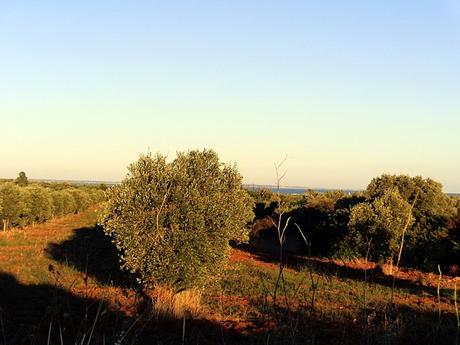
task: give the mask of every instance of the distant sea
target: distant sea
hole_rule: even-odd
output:
[[[318,192],[324,193],[330,191],[343,191],[348,194],[351,194],[360,190],[344,189],[337,189],[319,188],[297,187],[280,187],[280,194],[304,194],[306,191],[311,190]],[[272,185],[265,185],[245,184],[244,187],[249,190],[256,191],[263,189],[267,189],[277,193],[277,187]],[[456,197],[460,197],[460,193],[446,193],[447,195]]]
[[[285,187],[280,187],[279,192],[282,194],[304,194],[306,191],[311,190],[318,192],[324,193],[330,191],[336,191],[341,189],[314,188],[303,187],[291,186],[287,186]],[[263,189],[267,189],[276,192],[278,191],[277,187],[272,185],[260,185],[250,184],[246,184],[242,186],[248,190],[257,191]],[[346,190],[341,190],[347,193],[352,193],[357,191],[355,190],[345,189]]]
[[[311,190],[322,193],[330,191],[336,191],[340,190],[350,194],[359,190],[345,189],[338,189],[318,188],[314,188],[294,186],[284,186],[279,189],[281,194],[304,194],[306,191]],[[95,185],[104,184],[110,186],[115,185],[120,183],[120,181],[105,181],[83,180],[67,180],[45,179],[31,179],[31,181],[42,182],[63,182],[73,184],[78,184]],[[258,191],[256,190],[267,189],[277,193],[277,187],[272,185],[245,184],[244,184],[243,187],[249,190]],[[445,193],[450,196],[460,197],[460,193]]]

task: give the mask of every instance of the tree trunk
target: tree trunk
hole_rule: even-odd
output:
[[[409,226],[413,216],[412,213],[413,210],[418,198],[419,194],[419,192],[417,192],[417,193],[412,204],[411,204],[407,220],[405,225],[402,231],[401,241],[398,256],[396,266],[399,270],[400,259],[401,261],[402,252],[404,244],[404,240],[405,234]]]

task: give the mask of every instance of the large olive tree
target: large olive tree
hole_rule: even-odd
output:
[[[253,201],[246,191],[242,189],[242,179],[235,167],[220,163],[217,153],[209,150],[181,153],[171,162],[167,162],[166,157],[161,155],[141,155],[138,161],[129,166],[129,173],[122,183],[111,188],[108,192],[108,200],[101,223],[106,233],[111,237],[119,250],[123,267],[138,275],[141,282],[146,285],[163,284],[175,285],[175,288],[201,287],[219,277],[226,263],[229,252],[229,241],[246,241],[248,236],[247,224],[253,219]]]

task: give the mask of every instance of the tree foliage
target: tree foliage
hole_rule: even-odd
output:
[[[148,285],[160,283],[174,285],[178,288],[201,287],[219,277],[229,254],[229,241],[246,241],[248,236],[247,224],[253,219],[253,201],[241,185],[242,179],[236,168],[220,163],[216,153],[208,150],[179,153],[176,159],[168,163],[164,155],[141,155],[138,161],[129,166],[129,174],[121,184],[109,189],[107,206],[101,223],[120,251],[123,267],[138,275],[141,282]]]
[[[15,181],[16,184],[20,186],[27,186],[29,182],[27,177],[25,173],[26,172],[21,171]]]
[[[403,231],[408,223],[408,227],[411,226],[414,220],[411,210],[411,205],[402,197],[397,189],[388,189],[373,200],[369,202],[360,203],[353,208],[350,217],[349,226],[351,230],[348,236],[348,242],[354,242],[356,247],[360,247],[362,253],[369,251],[371,257],[378,260],[396,259]]]
[[[373,179],[365,191],[352,193],[337,191],[322,192],[307,191],[300,200],[291,196],[284,198],[290,210],[285,216],[291,218],[285,247],[294,247],[291,242],[303,241],[298,234],[298,230],[293,224],[298,224],[309,243],[307,251],[313,255],[341,258],[350,257],[368,257],[375,260],[388,260],[398,258],[403,229],[405,234],[401,265],[433,270],[440,264],[445,268],[456,265],[460,266],[460,200],[443,193],[441,184],[429,178],[413,177],[402,175],[383,175]],[[260,191],[252,193],[260,208],[256,214],[258,218],[254,225],[254,241],[269,235],[272,224],[264,220],[268,217],[276,218],[276,208],[267,206],[266,200],[271,200]]]
[[[68,214],[82,211],[92,204],[100,202],[105,198],[104,192],[94,187],[82,186],[75,186],[45,183],[32,183],[21,186],[20,184],[11,182],[2,182],[0,185],[0,218],[3,224],[3,231],[13,227],[23,227],[35,223],[42,223],[52,218]]]
[[[415,177],[411,177],[406,175],[383,175],[372,180],[367,189],[367,193],[368,201],[371,202],[389,190],[396,189],[404,200],[411,205],[416,198],[413,210],[414,223],[407,235],[407,243],[405,249],[406,262],[410,264],[433,269],[442,260],[446,253],[446,239],[448,235],[451,220],[456,216],[457,212],[454,200],[443,192],[441,184],[429,178],[425,179],[419,176]]]
[[[1,214],[0,214],[3,224],[3,229],[5,230],[12,226],[18,226],[22,225],[22,219],[27,211],[26,206],[23,195],[20,188],[14,183],[7,182],[0,184],[0,194],[3,201],[2,206]]]
[[[314,255],[329,256],[334,256],[338,253],[343,254],[342,251],[349,255],[349,248],[345,248],[340,246],[344,238],[347,234],[347,224],[349,220],[349,216],[352,206],[361,201],[361,196],[357,194],[348,195],[345,191],[333,191],[321,192],[309,190],[304,195],[302,206],[289,214],[292,218],[292,222],[297,223],[301,228],[311,243],[310,253]]]

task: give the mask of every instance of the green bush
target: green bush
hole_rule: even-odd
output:
[[[342,242],[348,232],[347,225],[349,221],[350,210],[356,204],[362,201],[362,197],[358,193],[350,194],[340,190],[323,192],[308,190],[302,195],[296,195],[290,201],[287,208],[288,212],[284,216],[285,219],[290,218],[290,222],[286,232],[287,236],[287,244],[297,242],[305,243],[298,230],[297,225],[301,229],[309,244],[302,248],[298,254],[303,255],[307,254],[309,255],[333,257],[342,256],[345,248],[341,246]],[[346,255],[349,255],[349,251],[346,251]]]
[[[105,231],[111,237],[120,251],[123,267],[138,275],[140,282],[147,285],[163,284],[172,285],[176,288],[202,287],[219,278],[229,254],[229,241],[246,241],[248,237],[247,225],[253,218],[253,200],[241,186],[242,179],[236,168],[220,163],[216,153],[208,150],[178,153],[178,157],[168,164],[164,155],[141,155],[138,161],[130,165],[128,177],[120,184],[109,189],[105,213],[101,221]]]
[[[352,210],[349,223],[350,231],[348,239],[349,244],[353,243],[356,248],[363,254],[369,250],[370,258],[381,261],[389,261],[393,262],[397,256],[401,240],[402,232],[408,221],[408,227],[411,226],[414,220],[409,203],[403,199],[397,189],[389,189],[371,202],[366,202],[356,205]]]
[[[397,189],[403,199],[412,204],[417,196],[413,209],[414,223],[407,235],[407,240],[405,244],[405,251],[404,260],[406,264],[432,270],[436,269],[437,265],[444,260],[447,253],[446,244],[450,226],[457,213],[455,201],[442,191],[442,184],[429,178],[425,179],[419,176],[413,177],[405,175],[383,175],[372,180],[367,189],[368,200],[371,201],[380,196],[386,191],[390,189]]]
[[[445,249],[444,256],[442,263],[443,267],[449,269],[450,273],[456,275],[460,274],[460,207],[460,198],[457,196],[451,196],[452,199],[455,205],[456,211],[456,215],[451,219],[448,232],[442,243],[442,248]]]
[[[340,246],[350,251],[351,247],[360,256],[365,256],[367,251],[367,242],[371,244],[370,258],[381,260],[394,259],[401,240],[402,231],[409,216],[411,217],[409,226],[406,233],[404,245],[403,264],[407,266],[417,267],[433,271],[439,263],[449,262],[449,251],[453,245],[449,238],[457,212],[454,199],[443,193],[441,184],[429,178],[413,177],[402,175],[383,175],[372,180],[364,194],[365,200],[353,207],[348,224],[348,232]],[[410,210],[412,204],[414,209]]]
[[[355,244],[349,245],[346,239],[349,235],[348,225],[352,208],[357,204],[363,201],[363,196],[359,193],[350,194],[339,190],[337,191],[318,192],[312,191],[307,191],[304,195],[304,201],[302,207],[295,212],[292,212],[292,221],[299,225],[308,239],[311,243],[309,250],[311,254],[320,256],[337,257],[353,257],[357,255],[357,248]]]

